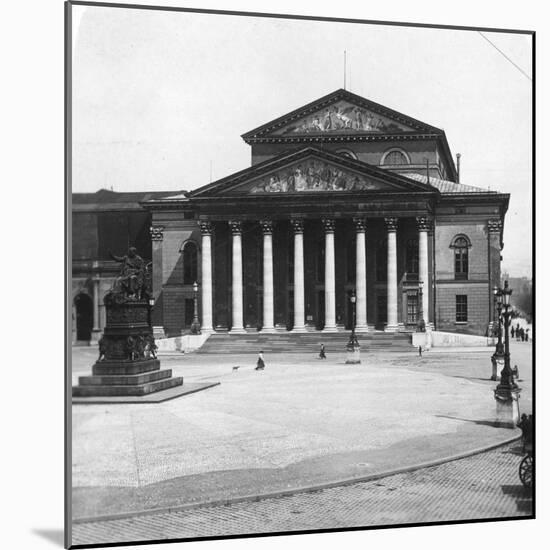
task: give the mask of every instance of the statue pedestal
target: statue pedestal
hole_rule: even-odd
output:
[[[147,300],[128,299],[120,294],[110,293],[105,296],[106,316],[106,325],[104,333],[98,343],[100,356],[92,368],[92,376],[80,376],[78,385],[72,388],[72,397],[97,397],[142,396],[183,385],[183,377],[173,377],[171,369],[161,370],[159,360],[155,357],[156,347],[150,324],[150,306]]]
[[[516,428],[520,418],[519,409],[519,399],[520,389],[499,389],[498,387],[495,391],[496,409],[496,425],[500,427],[512,428]]]
[[[348,344],[346,347],[346,357],[345,364],[361,364],[360,353],[360,348],[359,344]]]

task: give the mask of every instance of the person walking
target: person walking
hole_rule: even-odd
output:
[[[264,370],[265,366],[265,364],[263,356],[263,350],[259,352],[259,353],[257,361],[257,366],[256,364],[255,370]]]
[[[516,326],[516,340],[519,341],[520,337],[520,329],[519,322]]]
[[[515,337],[515,333],[516,333],[515,329],[512,325],[511,332],[511,338],[513,339]]]
[[[523,343],[524,341],[524,333],[525,335],[523,327],[521,328],[520,329],[520,339]]]
[[[529,340],[529,330],[531,329],[527,328],[525,330],[525,341],[528,342]]]
[[[320,346],[319,358],[322,359],[326,359],[325,347],[323,343],[321,343]]]

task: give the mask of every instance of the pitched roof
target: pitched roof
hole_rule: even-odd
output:
[[[430,176],[429,181],[426,175],[415,173],[401,173],[401,175],[421,183],[428,183],[439,190],[442,194],[471,193],[482,193],[486,194],[489,193],[498,194],[498,192],[483,188],[476,187],[437,178]]]
[[[170,191],[165,191],[123,192],[118,192],[102,189],[94,193],[72,193],[72,202],[73,210],[114,210],[141,209],[140,202],[150,200],[157,200],[172,196],[179,193],[185,196],[186,192]]]
[[[366,177],[373,178],[384,183],[390,189],[396,191],[438,192],[434,187],[419,181],[414,182],[398,173],[389,171],[361,161],[323,150],[312,147],[307,147],[293,152],[286,152],[221,179],[194,190],[189,193],[191,200],[195,198],[218,196],[234,190],[258,178],[292,166],[296,163],[308,159],[317,159],[344,169],[353,171]]]
[[[241,137],[247,142],[251,139],[265,137],[278,129],[299,119],[326,107],[338,101],[344,100],[357,106],[365,108],[378,114],[383,115],[393,120],[410,127],[413,133],[424,133],[444,135],[443,130],[420,121],[409,116],[389,108],[343,89],[339,89],[331,93],[286,114],[245,133]]]

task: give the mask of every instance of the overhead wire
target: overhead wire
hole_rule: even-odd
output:
[[[519,66],[513,61],[501,50],[488,38],[480,31],[477,31],[479,35],[483,38],[490,44],[508,61],[517,69],[527,78],[532,82],[532,78]]]

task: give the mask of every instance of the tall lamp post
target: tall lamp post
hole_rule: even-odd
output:
[[[495,286],[493,290],[495,311],[496,315],[497,344],[496,345],[494,354],[491,356],[492,370],[491,380],[496,381],[498,368],[504,366],[504,346],[502,340],[502,323],[503,291],[496,286]]]
[[[191,326],[191,333],[196,335],[197,334],[201,334],[201,326],[198,317],[198,283],[195,281],[193,285],[194,297],[194,313],[193,320]]]
[[[148,301],[149,308],[148,311],[148,319],[149,325],[152,329],[153,324],[152,319],[152,313],[155,302],[154,298],[151,296]]]
[[[355,332],[356,318],[356,297],[355,290],[353,290],[350,297],[350,301],[352,309],[352,329],[349,340],[346,347],[347,354],[345,364],[357,364],[361,363],[360,356],[360,346]]]
[[[418,288],[418,313],[417,328],[417,332],[425,332],[426,327],[424,318],[423,305],[423,281],[419,281]]]
[[[515,428],[519,420],[519,394],[521,390],[514,381],[513,372],[510,366],[510,351],[509,346],[510,338],[509,331],[511,315],[511,308],[510,299],[512,292],[508,285],[508,281],[505,281],[504,289],[500,289],[502,301],[502,315],[504,322],[504,367],[501,372],[501,377],[500,382],[494,391],[497,407],[497,422],[500,426]]]

